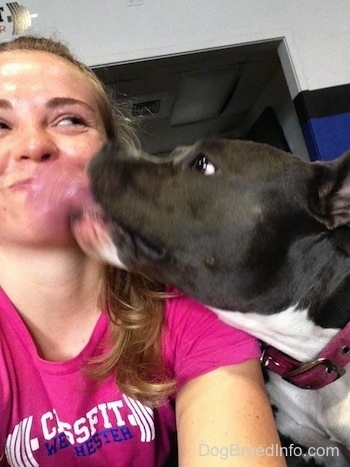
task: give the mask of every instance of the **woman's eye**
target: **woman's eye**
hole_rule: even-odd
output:
[[[6,130],[10,128],[8,124],[4,122],[1,122],[0,120],[0,130]]]
[[[61,126],[68,126],[73,125],[71,126],[78,125],[83,125],[85,124],[84,119],[78,116],[67,116],[62,118],[58,121],[58,125]]]
[[[191,169],[200,172],[204,175],[209,176],[215,174],[216,170],[216,169],[215,165],[205,156],[206,155],[200,154],[192,161],[191,165]]]

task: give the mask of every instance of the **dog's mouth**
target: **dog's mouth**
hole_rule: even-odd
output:
[[[122,223],[118,220],[108,218],[98,204],[84,208],[72,216],[72,231],[77,241],[81,248],[88,256],[113,265],[128,269],[131,265],[138,264],[145,261],[161,261],[168,255],[163,244],[155,239],[141,233],[135,229]]]
[[[136,257],[146,257],[154,261],[158,261],[163,260],[166,256],[166,250],[164,246],[158,241],[152,238],[148,237],[129,227],[124,226],[121,224],[113,220],[112,222],[113,232],[116,229],[123,232],[124,236],[128,236],[133,246],[133,248]]]

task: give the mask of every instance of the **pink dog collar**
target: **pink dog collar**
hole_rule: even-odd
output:
[[[350,361],[350,323],[348,323],[333,339],[317,358],[307,362],[301,362],[291,357],[271,346],[262,343],[263,349],[261,360],[263,366],[278,374],[284,379],[294,385],[304,389],[319,389],[335,381],[345,374],[345,367]]]

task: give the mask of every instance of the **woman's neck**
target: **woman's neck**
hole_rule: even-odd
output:
[[[99,300],[99,295],[102,276],[102,266],[84,256],[77,248],[47,252],[42,250],[33,252],[27,249],[13,251],[9,248],[5,251],[0,248],[0,284],[15,306],[32,335],[42,356],[50,360],[63,360],[75,356],[83,347],[89,338],[100,313]]]

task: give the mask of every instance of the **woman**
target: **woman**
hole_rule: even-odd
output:
[[[260,373],[258,344],[251,337],[220,322],[215,315],[188,298],[164,293],[163,287],[140,277],[99,264],[80,250],[70,229],[70,215],[89,202],[85,169],[88,162],[108,138],[118,138],[131,145],[133,138],[126,119],[113,109],[103,86],[85,66],[73,58],[66,47],[51,40],[32,37],[23,37],[0,45],[0,199],[1,221],[0,244],[0,466],[155,466],[175,465],[177,453],[179,466],[221,466],[229,457],[229,466],[281,466],[285,463],[278,453],[278,437]]]

